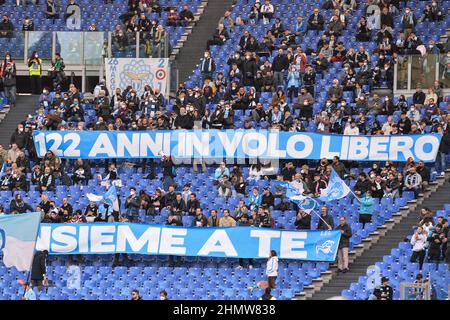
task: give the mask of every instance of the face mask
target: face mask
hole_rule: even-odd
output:
[[[135,195],[135,191],[130,191],[130,195],[132,196]]]
[[[166,297],[162,296],[160,296],[160,300],[166,300]]]
[[[19,128],[18,130],[19,132],[23,132],[25,130],[23,128]]]

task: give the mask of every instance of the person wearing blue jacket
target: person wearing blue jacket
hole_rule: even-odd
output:
[[[262,197],[259,193],[259,191],[258,187],[254,187],[248,198],[247,205],[251,211],[255,210],[261,206]]]
[[[301,84],[300,72],[299,71],[295,65],[290,65],[289,70],[287,78],[288,83],[287,86],[287,91],[288,89],[287,95],[290,100],[290,102],[293,102],[294,98],[298,98],[298,91]]]
[[[367,191],[365,194],[365,197],[359,199],[360,203],[359,214],[359,222],[363,224],[363,229],[365,228],[365,224],[371,222],[372,215],[374,210],[374,206],[375,202],[373,197],[372,199],[371,191]]]

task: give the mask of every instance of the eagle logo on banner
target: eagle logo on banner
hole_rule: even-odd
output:
[[[150,66],[145,64],[144,60],[133,60],[128,64],[123,67],[123,71],[119,75],[120,79],[120,83],[119,87],[124,88],[130,85],[139,93],[144,90],[143,89],[146,84],[152,85],[154,78],[154,74],[151,70]]]

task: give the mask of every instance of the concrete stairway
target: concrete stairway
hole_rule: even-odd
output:
[[[349,267],[350,271],[345,274],[337,274],[337,265],[332,265],[328,271],[322,273],[318,279],[314,279],[311,285],[304,288],[304,291],[298,295],[295,299],[302,300],[310,299],[315,300],[324,300],[332,297],[341,295],[342,290],[348,289],[351,283],[357,282],[359,277],[365,275],[367,268],[382,260],[383,256],[389,254],[392,248],[397,247],[398,243],[404,240],[407,236],[411,234],[413,226],[417,221],[421,207],[427,207],[434,211],[442,208],[444,203],[449,202],[450,186],[449,180],[450,174],[450,170],[447,170],[445,178],[440,178],[429,186],[428,190],[416,200],[410,201],[406,207],[401,208],[399,212],[393,215],[391,219],[387,221],[359,245],[354,248],[350,253],[349,260]]]
[[[208,39],[211,39],[220,19],[226,10],[231,9],[233,0],[209,0],[199,20],[192,30],[188,40],[180,50],[177,53],[176,59],[178,68],[179,80],[180,82],[184,82],[197,66],[206,48],[206,43]]]
[[[10,139],[12,134],[17,127],[20,122],[24,121],[27,115],[30,114],[34,115],[38,108],[39,102],[39,96],[35,95],[17,95],[16,100],[16,104],[14,108],[10,110],[7,108],[9,112],[4,114],[2,112],[5,108],[0,112],[0,119],[2,119],[0,126],[0,142],[7,150],[9,147]]]

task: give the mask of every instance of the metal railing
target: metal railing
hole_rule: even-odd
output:
[[[169,58],[171,52],[170,35],[166,33],[158,39],[148,32],[123,33],[105,32],[40,31],[26,31],[24,32],[13,32],[6,37],[0,37],[0,58],[1,60],[8,50],[16,63],[17,73],[20,77],[28,75],[28,69],[26,62],[34,51],[38,52],[39,56],[43,61],[43,75],[51,65],[51,61],[55,59],[56,53],[60,53],[66,65],[66,73],[74,72],[77,77],[82,77],[82,83],[81,90],[86,91],[86,76],[104,78],[104,66],[105,58]]]

